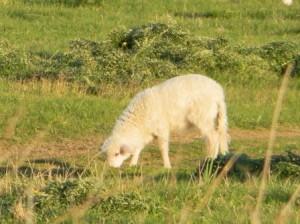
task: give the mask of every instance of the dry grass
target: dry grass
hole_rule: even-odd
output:
[[[298,197],[299,197],[300,193],[300,186],[299,184],[297,188],[294,192],[287,203],[283,206],[278,215],[276,219],[275,218],[275,223],[278,224],[283,224],[288,222],[290,213],[291,213],[291,209],[295,202]]]
[[[87,96],[90,91],[90,87],[85,84],[77,82],[68,82],[64,80],[54,80],[42,79],[38,80],[18,81],[13,81],[13,82],[0,79],[2,86],[9,92],[13,92],[18,93],[23,95],[28,94],[33,94],[57,96],[64,96],[69,94],[75,96]],[[138,85],[134,84],[125,85],[121,84],[109,84],[99,84],[99,91],[90,94],[100,96],[106,97],[107,96],[113,96],[117,98],[127,96],[131,96],[137,92],[145,86]],[[16,114],[23,113],[21,105]],[[14,117],[10,118],[14,120]]]
[[[262,203],[263,201],[266,188],[267,180],[270,175],[270,162],[272,154],[272,150],[274,146],[276,138],[277,130],[278,126],[278,122],[283,103],[283,99],[285,95],[288,88],[288,84],[290,76],[293,70],[294,66],[293,64],[290,64],[287,68],[283,77],[282,83],[280,87],[276,104],[273,115],[271,128],[269,140],[267,149],[265,155],[265,161],[263,169],[261,183],[260,185],[255,208],[251,216],[251,222],[254,224],[260,224],[261,222],[260,218],[260,214]]]
[[[221,172],[213,179],[202,199],[194,208],[189,206],[190,205],[185,206],[181,211],[181,214],[179,223],[187,223],[189,219],[190,214],[188,213],[194,213],[192,212],[200,211],[208,207],[210,200],[212,200],[213,195],[215,191],[220,185],[226,176],[229,170],[231,169],[235,162],[238,158],[238,156],[232,156],[230,159],[223,168]],[[214,178],[214,174],[213,176],[212,172],[210,178]],[[200,175],[200,182],[203,181]],[[206,181],[208,180],[203,180]]]
[[[16,126],[18,122],[25,114],[25,107],[23,103],[21,103],[18,107],[15,113],[11,118],[7,120],[7,124],[5,130],[4,128],[4,133],[3,138],[8,140],[12,139],[15,135]]]

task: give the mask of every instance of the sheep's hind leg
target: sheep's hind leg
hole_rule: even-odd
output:
[[[160,138],[159,137],[158,142],[161,152],[162,156],[164,165],[164,167],[170,169],[171,167],[171,165],[169,157],[169,141],[165,139]]]
[[[214,159],[218,156],[219,152],[219,142],[218,133],[215,131],[210,131],[205,137],[206,141],[207,153],[207,157],[210,158]]]
[[[199,119],[198,115],[196,114],[190,114],[188,118],[188,121],[196,127],[198,128],[201,133],[205,138],[207,153],[207,157],[210,158],[214,159],[218,156],[219,152],[219,134],[215,129],[215,124],[213,119],[209,118],[203,121],[203,119]]]

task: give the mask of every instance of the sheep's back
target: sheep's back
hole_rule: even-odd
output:
[[[199,75],[186,75],[182,76],[178,76],[168,80],[154,87],[149,91],[153,99],[149,102],[148,113],[153,115],[155,122],[166,123],[170,129],[185,129],[187,125],[187,115],[190,113],[196,113],[203,117],[211,110],[215,110],[216,106],[216,102],[224,100],[223,88],[215,81],[205,76]]]

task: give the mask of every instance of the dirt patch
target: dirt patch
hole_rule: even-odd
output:
[[[230,129],[229,131],[232,141],[236,140],[245,139],[254,139],[261,140],[268,139],[270,135],[270,130],[266,129],[260,129],[250,130],[240,129],[234,128],[236,129]],[[185,133],[178,135],[174,135],[172,139],[172,141],[177,142],[182,142],[187,143],[199,138],[200,136],[199,132],[195,130],[192,131],[187,133]],[[295,138],[300,137],[300,130],[298,129],[282,129],[277,132],[277,137],[291,138]]]
[[[234,129],[230,130],[230,135],[235,139],[268,139],[270,135],[270,130],[266,129],[247,130],[239,129]],[[298,129],[282,129],[277,132],[277,137],[293,138],[300,137],[300,130]]]
[[[98,151],[100,145],[104,138],[100,136],[91,136],[87,137],[78,139],[64,139],[58,142],[43,142],[43,141],[25,144],[26,145],[8,143],[3,141],[1,142],[0,147],[1,158],[0,162],[10,161],[12,163],[21,163],[29,159],[50,158],[58,158],[66,160],[71,161],[75,159],[82,158],[82,160],[88,160],[94,156]]]
[[[0,146],[0,152],[2,158],[0,162],[3,162],[9,158],[21,159],[25,161],[28,156],[30,159],[47,158],[63,158],[69,160],[77,158],[84,158],[88,160],[89,158],[94,156],[99,150],[99,148],[105,137],[103,136],[95,136],[97,135],[76,139],[65,139],[55,142],[43,142],[43,141],[33,144],[24,145],[16,144],[10,144],[2,142]],[[269,137],[270,131],[266,129],[247,130],[239,129],[230,129],[230,133],[232,141],[244,139],[255,140],[267,140]],[[179,135],[176,135],[171,138],[172,142],[179,143],[188,143],[200,138],[201,137],[196,130],[191,132],[190,132]],[[282,129],[277,132],[277,137],[288,138],[300,138],[300,129]]]

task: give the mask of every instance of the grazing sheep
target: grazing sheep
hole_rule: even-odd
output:
[[[191,74],[189,75],[177,76],[151,88],[149,88],[137,94],[131,101],[117,121],[110,137],[104,143],[101,148],[106,154],[109,165],[113,167],[120,167],[125,160],[132,156],[130,165],[136,165],[141,151],[146,144],[156,139],[159,145],[162,155],[164,167],[171,168],[168,152],[169,152],[169,138],[170,134],[185,130],[195,126],[205,138],[207,147],[208,157],[216,158],[219,153],[224,154],[228,151],[228,143],[227,124],[226,107],[224,95],[222,87],[215,81],[202,75]]]

